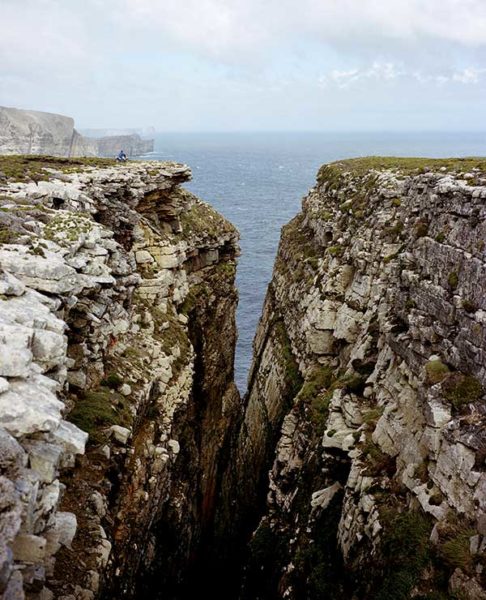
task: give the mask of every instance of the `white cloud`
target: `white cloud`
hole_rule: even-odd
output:
[[[111,119],[157,119],[159,114],[181,114],[180,120],[203,121],[212,110],[215,123],[242,113],[248,118],[263,114],[262,106],[267,102],[271,118],[278,113],[283,127],[287,125],[286,111],[302,115],[310,106],[318,115],[325,95],[327,112],[344,99],[346,90],[356,90],[355,104],[358,114],[367,99],[376,112],[390,100],[392,108],[403,98],[421,97],[416,109],[420,111],[426,98],[435,106],[452,98],[440,93],[444,86],[459,98],[470,100],[484,88],[486,60],[486,0],[0,0],[0,103],[82,115],[85,124],[102,124]],[[317,120],[309,118],[309,127]]]
[[[455,72],[452,76],[453,81],[465,84],[475,84],[479,83],[482,75],[486,73],[486,69],[480,69],[472,67],[469,67],[459,72]]]
[[[318,78],[318,83],[320,87],[334,86],[341,89],[345,89],[372,80],[376,83],[390,82],[399,79],[415,80],[422,84],[442,86],[449,83],[472,84],[478,84],[486,73],[486,68],[468,67],[458,71],[451,71],[439,73],[407,70],[392,63],[382,63],[377,61],[368,67],[345,70],[332,69],[329,73]]]
[[[358,83],[368,80],[383,81],[391,81],[401,76],[404,73],[396,67],[393,63],[383,63],[376,61],[370,67],[362,69],[341,70],[333,69],[330,73],[319,78],[319,83],[322,88],[330,84],[334,84],[339,88],[346,88]]]

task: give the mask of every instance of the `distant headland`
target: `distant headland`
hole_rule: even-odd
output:
[[[144,139],[137,133],[108,135],[100,137],[90,137],[82,135],[74,128],[74,118],[58,114],[5,107],[0,107],[0,155],[11,154],[36,154],[66,157],[89,156],[111,157],[118,153],[122,147],[129,157],[142,155],[153,151],[153,139]]]

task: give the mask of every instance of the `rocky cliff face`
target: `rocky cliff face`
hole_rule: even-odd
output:
[[[187,167],[171,163],[138,163],[125,166],[88,167],[52,162],[34,182],[7,182],[0,188],[0,423],[1,489],[0,536],[1,554],[0,589],[4,598],[80,599],[170,595],[200,561],[200,548],[212,526],[228,440],[241,405],[233,380],[236,292],[234,286],[237,231],[217,213],[179,186],[191,176]]]
[[[0,450],[0,589],[5,599],[190,598],[203,594],[225,599],[442,600],[485,599],[486,535],[485,312],[486,163],[472,160],[361,159],[324,166],[299,215],[285,227],[256,337],[248,393],[242,402],[232,380],[235,331],[237,231],[218,214],[180,186],[191,175],[187,167],[173,163],[135,163],[118,167],[111,161],[14,158],[0,159]]]
[[[120,149],[124,149],[128,156],[138,156],[153,151],[153,140],[144,140],[137,134],[109,136],[96,138],[86,137],[79,134],[74,127],[74,120],[66,116],[38,111],[30,111],[12,108],[0,107],[0,155],[17,154],[32,155],[48,155],[65,157],[78,156],[101,156],[112,157],[119,153]]]
[[[249,382],[248,403],[232,465],[232,474],[242,490],[237,502],[244,515],[250,515],[252,506],[262,506],[263,515],[250,543],[242,598],[466,598],[470,600],[486,598],[484,573],[486,540],[485,403],[486,378],[484,344],[486,307],[484,297],[486,213],[486,166],[484,161],[431,161],[364,159],[325,166],[320,170],[317,185],[304,200],[302,212],[284,229],[273,275],[255,342],[255,358]]]

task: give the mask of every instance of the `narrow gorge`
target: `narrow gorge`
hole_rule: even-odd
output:
[[[284,228],[255,341],[247,394],[241,397],[235,385],[233,369],[236,338],[238,232],[228,221],[182,186],[192,176],[187,165],[140,161],[121,165],[102,159],[68,160],[32,156],[0,158],[0,591],[6,600],[182,599],[200,596],[240,600],[384,600],[388,599],[477,600],[486,599],[486,410],[484,400],[486,385],[486,160],[358,159],[323,165],[300,213]]]

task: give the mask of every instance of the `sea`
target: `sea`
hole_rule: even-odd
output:
[[[171,133],[157,134],[153,153],[145,156],[153,160],[172,160],[188,164],[192,169],[193,177],[187,188],[217,209],[239,229],[241,237],[241,252],[237,272],[237,285],[239,292],[239,302],[237,314],[238,338],[235,361],[235,379],[241,393],[245,393],[252,354],[252,344],[260,316],[265,293],[270,280],[282,226],[299,212],[302,198],[314,184],[317,170],[323,163],[344,158],[374,155],[395,156],[452,157],[486,155],[486,132],[443,133],[439,132],[404,133],[379,132],[375,133],[274,132],[270,133]]]

